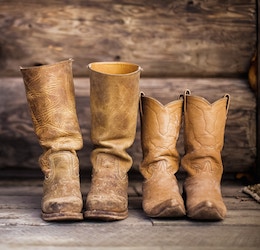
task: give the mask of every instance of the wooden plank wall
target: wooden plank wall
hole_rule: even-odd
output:
[[[223,158],[227,172],[247,172],[255,165],[256,151],[256,99],[247,82],[247,74],[251,58],[256,48],[256,0],[232,0],[226,1],[204,0],[150,0],[102,0],[98,1],[70,0],[63,1],[53,0],[26,0],[22,1],[10,0],[0,0],[0,168],[24,167],[37,168],[37,159],[41,151],[33,132],[25,98],[19,66],[29,66],[53,63],[65,59],[74,58],[73,71],[75,79],[79,116],[86,146],[79,152],[82,168],[89,168],[89,153],[92,147],[89,138],[89,126],[86,118],[89,113],[88,100],[88,73],[85,65],[94,61],[130,61],[138,64],[143,68],[141,86],[149,94],[166,102],[172,100],[172,94],[178,95],[187,87],[197,94],[213,100],[228,91],[232,96],[232,104],[227,127],[226,145],[223,152]],[[140,142],[138,138],[130,151],[135,158],[135,168],[137,168],[141,158]],[[138,124],[137,139],[140,134],[140,128]]]
[[[257,5],[257,22],[258,26],[257,39],[258,46],[256,47],[258,48],[257,55],[258,60],[257,65],[257,73],[258,71],[257,80],[257,84],[258,88],[257,89],[257,116],[256,120],[257,126],[257,140],[256,144],[257,150],[257,159],[256,163],[258,167],[257,166],[256,175],[257,182],[260,183],[260,142],[260,104],[259,106],[260,100],[260,79],[259,75],[260,69],[260,65],[259,61],[260,55],[260,35],[259,31],[260,23],[260,4],[258,0]]]
[[[74,76],[87,76],[86,65],[94,61],[112,61],[116,60],[136,62],[144,68],[143,77],[170,77],[174,76],[189,77],[196,76],[200,77],[211,76],[240,76],[246,74],[251,57],[254,52],[256,44],[256,0],[231,0],[227,1],[203,0],[153,0],[149,1],[141,0],[68,0],[64,1],[52,0],[26,0],[22,1],[10,0],[0,0],[0,76],[20,76],[18,67],[51,63],[71,57],[75,59],[74,68]]]

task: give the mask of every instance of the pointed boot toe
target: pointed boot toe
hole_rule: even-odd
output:
[[[185,210],[184,204],[175,199],[169,199],[171,200],[167,200],[155,206],[151,209],[144,209],[146,213],[149,217],[165,217],[163,218],[171,217],[176,218],[185,216],[186,213]]]
[[[187,216],[192,219],[197,220],[208,220],[217,221],[222,220],[225,218],[226,214],[226,208],[224,204],[218,205],[214,202],[210,201],[205,201],[200,203],[194,207],[190,208],[187,212]]]

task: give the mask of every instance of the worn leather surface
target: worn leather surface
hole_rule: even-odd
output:
[[[176,148],[176,145],[180,130],[183,104],[183,100],[181,99],[172,102],[165,105],[163,105],[158,101],[143,94],[141,97],[140,114],[141,112],[141,142],[143,153],[143,159],[140,165],[140,171],[145,179],[143,183],[143,208],[147,215],[151,217],[179,217],[185,215],[185,210],[183,200],[180,194],[177,181],[175,175],[179,168],[179,154]]]
[[[132,165],[132,159],[126,150],[133,144],[136,130],[139,96],[139,81],[141,68],[134,64],[119,62],[106,62],[102,63],[94,63],[89,65],[90,77],[90,97],[91,119],[91,139],[95,148],[91,154],[91,160],[93,168],[92,175],[91,187],[86,200],[86,210],[84,214],[86,218],[92,218],[104,220],[118,220],[126,218],[128,214],[128,201],[127,194],[128,180],[127,173]]]
[[[187,171],[188,176],[184,184],[185,200],[187,214],[191,219],[220,220],[224,218],[226,214],[226,207],[222,198],[220,184],[222,176],[223,170],[221,155],[222,147],[223,149],[225,127],[230,99],[229,94],[211,104],[205,99],[201,97],[192,95],[188,89],[184,96],[184,132],[185,154],[181,162],[182,166]]]
[[[49,65],[34,67],[21,68],[21,71],[25,86],[27,98],[35,132],[44,151],[39,160],[40,165],[45,177],[43,185],[42,214],[44,220],[57,220],[82,219],[82,198],[80,190],[79,175],[79,165],[78,158],[75,151],[82,148],[82,138],[76,113],[73,81],[72,74],[72,59]]]

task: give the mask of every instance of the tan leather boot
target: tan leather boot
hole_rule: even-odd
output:
[[[140,171],[146,180],[143,183],[143,208],[147,215],[151,217],[180,217],[185,215],[185,209],[183,200],[180,194],[178,184],[175,175],[179,168],[179,154],[176,148],[176,143],[179,136],[183,105],[183,100],[181,99],[171,102],[164,106],[158,101],[150,97],[146,97],[142,92],[140,104],[141,124],[141,142],[143,153],[143,160],[140,166]]]
[[[42,218],[47,221],[64,220],[79,220],[83,219],[82,208],[82,196],[80,191],[79,172],[79,163],[75,150],[82,148],[82,138],[76,113],[74,95],[74,90],[72,74],[72,59],[54,64],[35,67],[21,67],[21,71],[26,89],[26,94],[33,123],[35,132],[44,151],[39,160],[40,165],[45,177],[43,184],[42,213]]]
[[[86,200],[86,210],[84,214],[86,218],[98,219],[108,221],[125,219],[128,214],[128,196],[127,192],[128,184],[128,178],[127,173],[132,164],[132,159],[126,151],[133,143],[135,138],[139,97],[139,81],[141,68],[137,65],[128,63],[118,62],[102,62],[98,63],[93,63],[89,65],[90,77],[90,97],[91,119],[91,139],[96,148],[91,152],[92,172],[92,176],[91,187]]]
[[[188,176],[184,184],[184,193],[186,197],[186,206],[187,216],[193,219],[206,220],[220,220],[224,218],[226,214],[226,207],[222,198],[220,185],[223,169],[221,154],[224,142],[224,133],[226,121],[230,100],[230,96],[227,94],[222,98],[211,104],[202,97],[192,96],[190,91],[186,89],[184,96],[184,132],[185,154],[181,162],[182,166],[187,171]]]

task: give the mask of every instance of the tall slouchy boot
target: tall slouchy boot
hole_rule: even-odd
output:
[[[128,178],[127,173],[132,165],[132,158],[126,151],[133,143],[135,138],[138,108],[139,98],[139,81],[141,68],[137,65],[128,63],[118,62],[100,62],[93,63],[88,66],[90,73],[90,98],[91,120],[91,139],[95,147],[91,154],[92,170],[92,177],[90,190],[87,196],[86,203],[86,210],[84,214],[85,218],[108,221],[125,219],[128,214],[128,196],[127,192],[128,184]]]
[[[187,215],[190,219],[207,220],[223,220],[226,214],[226,207],[223,201],[221,191],[220,185],[223,172],[223,166],[221,157],[221,153],[224,142],[224,134],[226,121],[230,100],[230,96],[227,94],[222,98],[211,104],[204,98],[196,96],[192,96],[190,91],[186,89],[184,96],[184,132],[185,154],[181,162],[182,166],[187,171],[188,176],[184,183],[184,192]]]
[[[175,175],[179,168],[179,154],[176,148],[176,144],[178,139],[180,130],[183,106],[183,98],[169,103],[165,106],[158,101],[143,94],[142,93],[140,102],[141,126],[141,142],[143,153],[143,160],[140,165],[140,171],[146,180],[143,183],[143,208],[147,215],[151,217],[180,217],[185,215],[185,209],[183,200],[180,194],[178,184]]]
[[[72,59],[71,59],[54,64],[35,67],[21,67],[21,71],[25,86],[27,99],[34,127],[35,132],[43,149],[43,153],[39,159],[39,163],[44,174],[42,206],[42,218],[47,221],[66,220],[83,220],[82,207],[82,196],[80,191],[79,170],[79,162],[75,150],[82,148],[82,138],[76,113],[74,91],[72,72]]]

